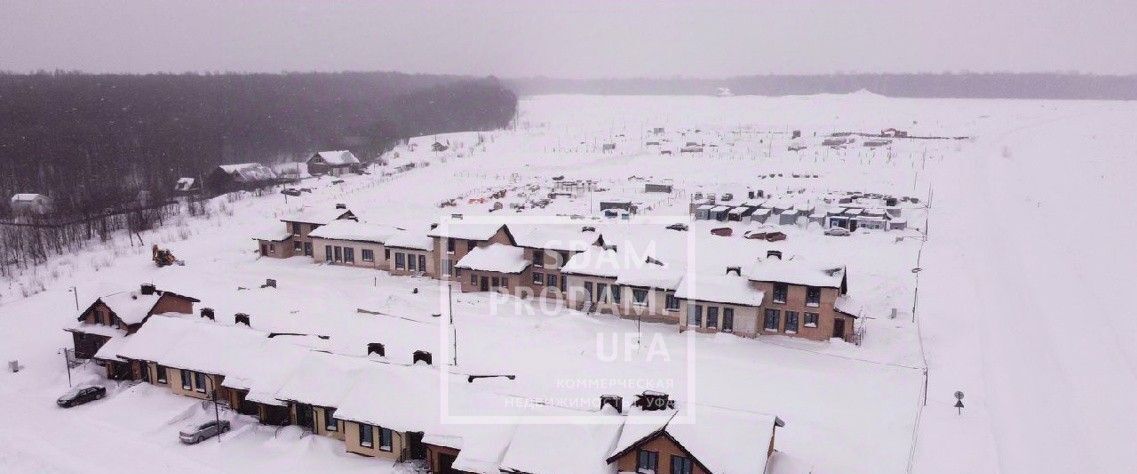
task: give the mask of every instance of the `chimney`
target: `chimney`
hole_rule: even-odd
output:
[[[207,318],[211,320],[215,320],[215,316],[213,308],[205,307],[200,310],[200,317]]]
[[[367,343],[367,355],[375,354],[381,356],[385,356],[385,346],[381,343]]]
[[[733,273],[737,276],[741,276],[741,267],[737,266],[730,266],[726,267],[726,275]]]
[[[610,406],[614,408],[618,413],[622,413],[622,397],[617,395],[601,395],[601,410],[606,406]]]
[[[142,295],[153,295],[157,291],[155,285],[147,283],[141,285],[140,291]]]
[[[646,411],[658,411],[671,408],[674,408],[674,401],[669,399],[668,394],[649,390],[637,396],[637,400],[632,404]]]
[[[581,232],[594,232],[596,231],[595,227],[591,226],[583,226],[581,230]]]
[[[345,209],[346,211],[347,207],[346,204],[342,203],[337,203],[335,206],[336,209]]]
[[[782,252],[779,250],[768,250],[767,253],[767,258],[776,258],[780,260],[782,259]]]
[[[235,313],[235,324],[244,324],[251,327],[250,318],[249,314],[243,313]]]
[[[428,365],[432,365],[432,357],[431,353],[426,351],[418,350],[413,353],[413,364],[416,364],[421,361],[426,363]]]
[[[277,288],[277,283],[276,279],[266,279],[265,284],[261,287],[263,288],[268,287]]]
[[[455,220],[462,220],[463,218],[463,214],[459,213],[453,213],[455,214],[451,214],[451,218]]]

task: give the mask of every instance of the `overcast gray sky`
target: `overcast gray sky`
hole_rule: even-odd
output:
[[[801,0],[734,2],[551,2],[468,1],[464,2],[196,1],[100,1],[0,0],[0,70],[75,69],[91,72],[278,71],[389,70],[507,76],[596,77],[663,76],[720,77],[733,75],[779,73],[992,71],[1072,71],[1118,74],[1137,74],[1137,0],[1048,1],[1012,0],[957,0],[875,1]]]

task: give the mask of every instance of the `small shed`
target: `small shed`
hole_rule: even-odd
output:
[[[53,200],[48,196],[43,194],[33,193],[19,193],[11,196],[10,205],[12,214],[18,216],[26,216],[43,215],[49,213],[53,210]]]
[[[695,210],[694,214],[696,220],[705,220],[710,219],[711,210],[718,206],[716,206],[713,204],[704,204],[698,206]]]
[[[672,184],[653,183],[645,183],[645,193],[670,193],[674,190]]]
[[[711,209],[709,214],[709,218],[714,220],[721,221],[725,221],[727,218],[727,214],[731,208],[730,206],[720,205]]]

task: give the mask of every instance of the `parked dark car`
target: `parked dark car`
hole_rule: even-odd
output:
[[[81,405],[91,401],[104,398],[106,394],[106,390],[103,386],[86,385],[82,385],[73,388],[66,393],[57,400],[57,405],[63,408],[69,408],[77,405]]]
[[[282,194],[290,196],[299,196],[301,195],[301,191],[297,189],[293,188],[286,188],[281,191]]]
[[[676,223],[668,226],[666,228],[671,230],[680,231],[687,231],[689,227],[685,224],[680,223]]]
[[[184,428],[179,434],[180,441],[185,444],[195,444],[203,440],[208,439],[230,430],[230,422],[226,420],[217,421],[213,420]]]

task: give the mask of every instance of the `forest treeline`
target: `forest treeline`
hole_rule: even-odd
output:
[[[891,97],[930,98],[1082,99],[1123,100],[1137,100],[1137,75],[1116,76],[1051,73],[945,73],[941,74],[842,74],[820,75],[768,75],[742,76],[718,79],[685,78],[568,79],[538,77],[513,79],[508,81],[511,88],[521,94],[577,93],[586,94],[704,95],[716,93],[719,87],[729,88],[734,95],[764,95],[769,96],[848,93],[864,90]]]
[[[348,149],[366,161],[403,138],[435,133],[505,127],[516,113],[517,97],[494,78],[383,73],[195,74],[99,75],[60,72],[33,74],[0,74],[0,197],[19,192],[50,194],[60,215],[89,215],[134,199],[145,189],[154,200],[168,195],[178,176],[196,177],[223,163],[298,161],[319,150]]]

